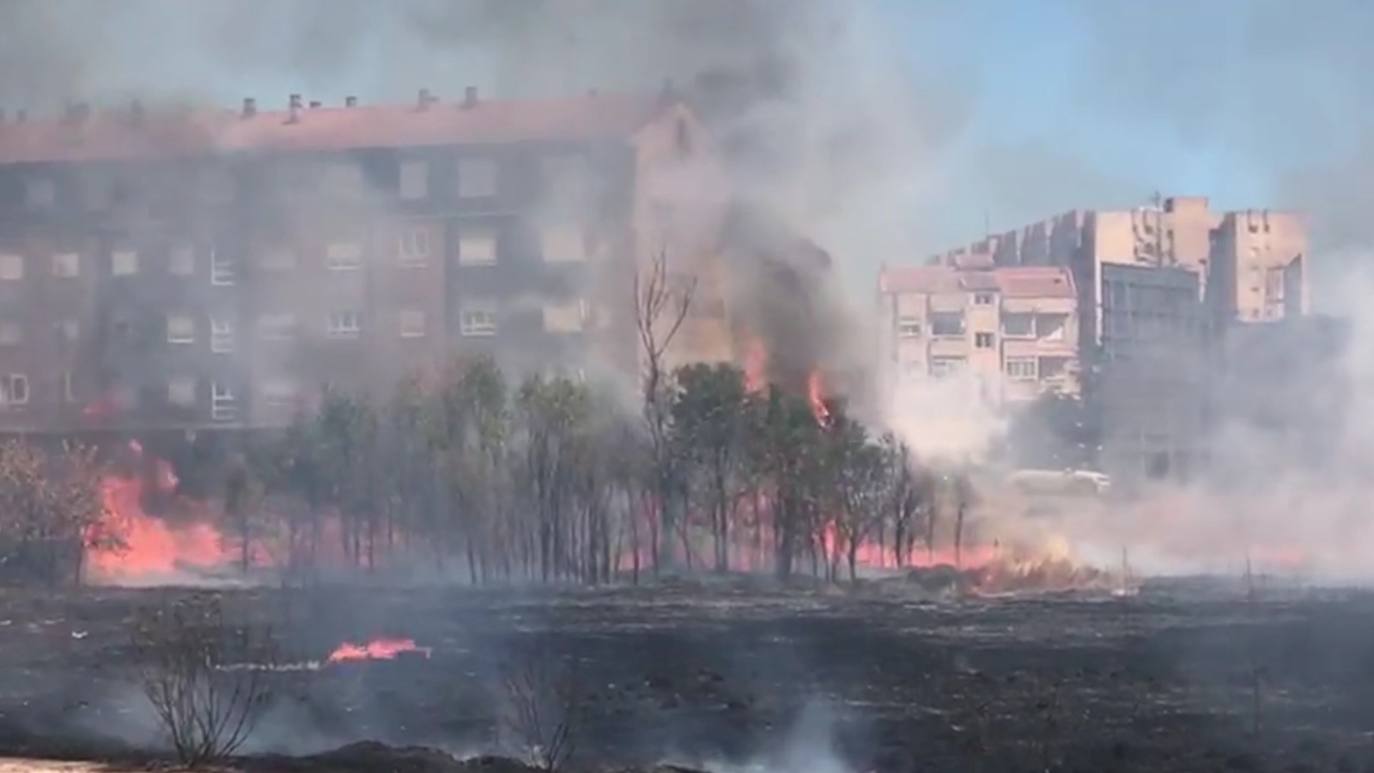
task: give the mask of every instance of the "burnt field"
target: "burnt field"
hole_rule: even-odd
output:
[[[1241,590],[1208,583],[1156,584],[1129,598],[1061,596],[1051,598],[930,600],[902,581],[854,591],[770,588],[734,581],[564,592],[354,589],[216,591],[226,607],[271,623],[284,662],[298,669],[272,674],[274,700],[250,741],[244,766],[272,769],[269,753],[307,755],[362,740],[438,747],[460,756],[500,750],[497,730],[503,667],[526,658],[559,657],[579,683],[576,765],[590,767],[668,762],[714,769],[938,771],[995,770],[1169,771],[1194,770],[1374,770],[1374,596],[1361,592],[1268,590],[1252,601]],[[140,692],[128,629],[138,609],[189,591],[104,589],[67,592],[7,591],[0,595],[0,755],[143,759],[159,744],[158,730]],[[340,642],[405,637],[431,650],[386,660],[323,663]]]

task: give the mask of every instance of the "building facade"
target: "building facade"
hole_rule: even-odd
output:
[[[454,354],[490,353],[511,369],[584,373],[597,367],[633,374],[637,359],[631,312],[635,268],[661,250],[675,281],[696,283],[696,299],[676,350],[683,359],[726,359],[733,356],[714,237],[726,207],[723,176],[704,130],[685,106],[665,95],[645,98],[604,95],[531,102],[485,101],[470,88],[460,103],[442,103],[424,90],[412,105],[323,107],[292,95],[283,111],[260,110],[251,98],[239,110],[155,114],[136,107],[114,113],[74,107],[61,120],[0,123],[0,430],[56,432],[273,426],[286,423],[326,385],[383,394],[409,373],[437,367]]]
[[[980,269],[928,266],[883,268],[879,281],[879,372],[889,403],[913,399],[925,385],[958,377],[970,383],[973,398],[995,408],[1023,403],[1045,393],[1079,394],[1078,325],[1073,278],[1066,269],[1048,266]]]
[[[1232,327],[1300,318],[1310,310],[1306,220],[1298,213],[1263,210],[1215,212],[1204,197],[1169,197],[1152,206],[1123,210],[1075,210],[938,255],[929,262],[947,266],[1062,266],[1071,270],[1076,286],[1079,321],[1078,353],[1084,365],[1084,390],[1100,423],[1103,466],[1123,478],[1183,478],[1207,453],[1206,432],[1220,394],[1212,380],[1222,366],[1219,350]]]

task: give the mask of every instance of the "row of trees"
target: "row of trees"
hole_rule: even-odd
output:
[[[81,575],[86,549],[118,547],[121,535],[106,528],[100,485],[100,466],[93,447],[67,443],[52,448],[20,439],[0,440],[0,577],[11,580],[40,581],[52,584],[78,581]]]
[[[662,377],[659,433],[644,431],[645,415],[581,381],[534,375],[513,386],[489,358],[456,361],[439,378],[409,378],[383,404],[340,392],[326,392],[318,411],[277,436],[257,443],[233,463],[224,494],[228,531],[238,541],[245,570],[254,560],[254,541],[284,545],[286,566],[309,573],[329,554],[365,570],[422,556],[434,570],[460,570],[474,583],[522,578],[598,583],[682,564],[686,569],[773,569],[785,577],[804,559],[814,573],[834,578],[845,564],[853,577],[862,545],[882,545],[896,564],[908,562],[917,543],[932,544],[938,484],[892,436],[875,436],[834,402],[822,422],[806,398],[774,387],[751,394],[740,369],[726,364],[686,366]]]

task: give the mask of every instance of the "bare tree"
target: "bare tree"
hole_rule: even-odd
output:
[[[193,767],[221,760],[233,754],[250,735],[269,697],[264,677],[277,659],[270,631],[232,625],[225,620],[219,600],[209,596],[197,596],[143,612],[137,621],[132,640],[141,666],[144,691],[169,737],[180,762]]]
[[[542,770],[552,772],[560,770],[573,757],[581,705],[581,687],[574,669],[565,665],[553,651],[539,647],[506,666],[503,676],[506,703],[502,726],[512,741],[522,747],[530,764]]]
[[[671,560],[671,541],[676,531],[670,502],[675,488],[672,442],[670,437],[672,397],[668,382],[665,359],[668,350],[686,320],[696,286],[695,277],[677,282],[668,270],[667,250],[663,247],[648,263],[647,275],[637,266],[633,276],[634,316],[640,352],[645,421],[651,444],[655,505],[658,509],[661,544],[655,546],[655,569]]]

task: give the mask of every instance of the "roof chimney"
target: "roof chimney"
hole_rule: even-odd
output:
[[[663,83],[658,99],[660,107],[666,107],[679,99],[674,81],[670,78],[666,78]]]
[[[431,93],[428,88],[420,88],[417,97],[417,110],[427,110],[429,106],[438,100]]]
[[[244,118],[250,118],[256,115],[257,112],[256,99],[251,97],[245,97],[242,104],[241,117]]]
[[[311,109],[317,109],[322,106],[322,102],[318,100],[312,100],[309,104]]]
[[[300,94],[291,94],[289,97],[289,108],[288,123],[295,123],[299,121],[299,115],[302,105],[302,99]]]
[[[15,117],[16,123],[25,123],[27,119],[27,109],[20,109],[16,111],[16,115]]]
[[[345,96],[345,106],[349,108],[356,107],[357,105],[357,96]]]
[[[463,103],[462,104],[464,108],[471,108],[476,106],[478,102],[478,91],[476,86],[465,86]]]
[[[133,124],[137,125],[142,123],[145,117],[146,112],[143,103],[138,99],[133,99],[130,105],[130,119]]]
[[[84,122],[89,115],[90,109],[88,103],[82,102],[71,103],[67,106],[65,118],[72,123],[79,123]]]

